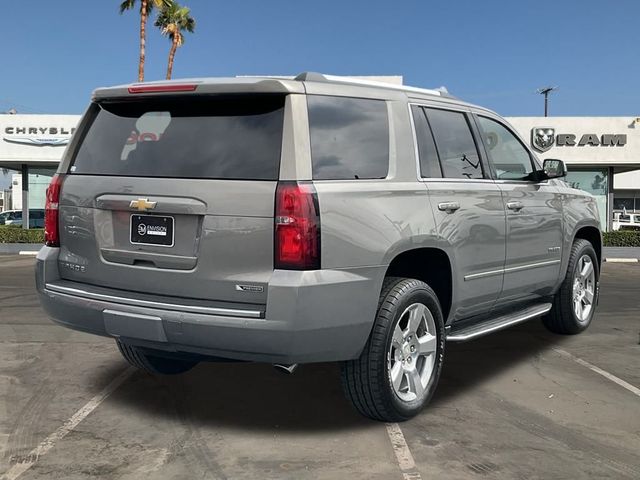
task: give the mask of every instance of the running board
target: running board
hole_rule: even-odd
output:
[[[453,328],[446,337],[447,341],[458,342],[462,342],[480,337],[512,326],[543,315],[551,309],[552,303],[544,303],[529,307],[523,310],[488,320],[484,322],[466,326],[456,329],[454,324]]]

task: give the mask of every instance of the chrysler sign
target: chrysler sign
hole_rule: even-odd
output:
[[[554,146],[561,147],[603,146],[604,147],[614,146],[621,147],[625,146],[627,142],[627,134],[605,134],[599,135],[591,133],[584,134],[579,137],[574,134],[560,133],[556,133],[554,127],[534,127],[531,131],[531,143],[533,147],[540,152],[545,152]]]
[[[3,138],[6,142],[41,146],[46,145],[53,146],[66,145],[69,141],[76,128],[54,127],[29,127],[9,126],[4,129],[4,134]]]

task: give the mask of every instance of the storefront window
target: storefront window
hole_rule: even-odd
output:
[[[29,209],[37,209],[44,208],[46,197],[46,190],[50,182],[56,171],[56,168],[29,168]]]
[[[595,196],[599,211],[601,228],[603,231],[607,230],[607,212],[609,185],[608,169],[593,169],[591,170],[577,170],[569,171],[565,181],[574,188],[580,189],[588,192]]]
[[[48,168],[29,168],[28,180],[29,196],[29,209],[41,209],[45,207],[46,190],[56,170],[55,166]],[[11,205],[6,207],[6,209],[22,210],[22,176],[20,172],[11,172]]]
[[[626,210],[630,211],[634,210],[634,198],[624,198],[616,197],[614,199],[614,203],[613,207],[614,211],[618,211]]]

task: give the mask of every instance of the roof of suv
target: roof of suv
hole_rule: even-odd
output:
[[[176,94],[201,93],[247,93],[251,92],[276,93],[306,93],[305,84],[313,83],[319,85],[358,87],[384,91],[386,96],[393,93],[404,94],[411,98],[426,98],[445,101],[452,103],[473,106],[452,96],[443,89],[427,89],[351,77],[327,75],[313,72],[305,72],[293,77],[275,76],[253,77],[217,77],[185,79],[137,83],[96,89],[93,94],[93,100],[128,97],[132,95],[151,95],[172,93]]]

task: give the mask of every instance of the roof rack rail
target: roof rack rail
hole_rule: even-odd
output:
[[[451,98],[452,96],[446,92],[439,89],[429,89],[400,85],[396,85],[379,81],[356,78],[345,76],[327,75],[315,72],[303,72],[294,77],[294,80],[301,81],[328,82],[343,83],[355,85],[379,87],[395,90],[432,95]]]

